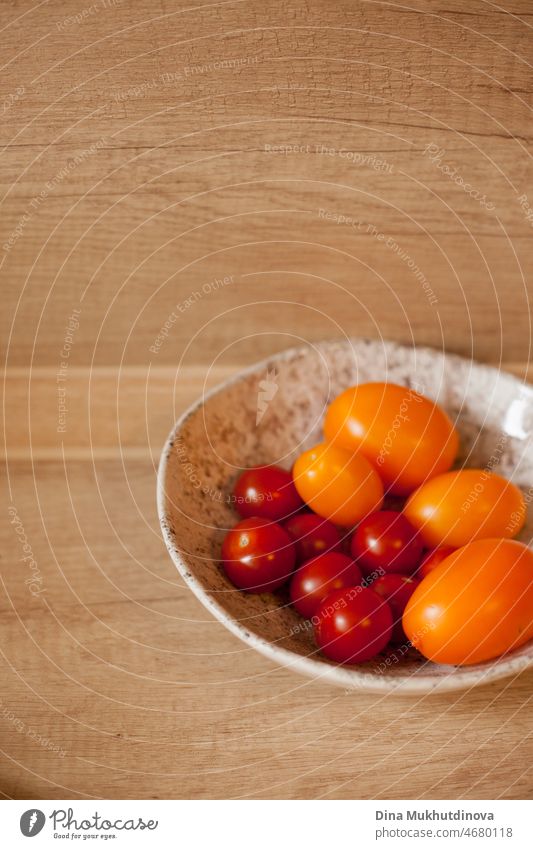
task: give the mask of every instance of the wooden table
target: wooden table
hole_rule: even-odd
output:
[[[2,76],[0,270],[2,281],[2,345],[6,362],[4,446],[6,497],[2,535],[0,763],[2,795],[15,798],[316,797],[343,798],[531,798],[533,675],[468,693],[421,699],[348,694],[279,669],[239,642],[208,614],[181,583],[161,540],[153,501],[159,448],[176,415],[208,385],[265,355],[297,343],[347,335],[375,335],[462,352],[526,376],[531,342],[529,300],[532,264],[532,5],[526,0],[409,3],[349,0],[233,0],[218,3],[97,0],[33,3],[14,1],[0,8]]]

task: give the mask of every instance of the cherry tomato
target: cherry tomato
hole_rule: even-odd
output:
[[[417,577],[421,579],[427,575],[442,562],[442,561],[456,550],[455,548],[445,546],[439,548],[433,549],[428,552],[423,559],[417,572]]]
[[[391,641],[395,643],[401,643],[407,640],[402,623],[402,618],[404,610],[412,594],[420,582],[414,578],[402,574],[388,573],[378,578],[372,582],[371,588],[383,598],[390,606],[393,616],[394,621]]]
[[[523,544],[512,540],[491,538],[472,542],[454,552],[422,580],[408,602],[403,617],[403,625],[408,638],[425,657],[433,661],[446,664],[468,665],[490,660],[521,646],[533,637],[533,552]]]
[[[302,506],[302,502],[296,490],[290,473],[276,466],[260,466],[244,471],[239,477],[234,487],[235,508],[244,519],[256,516],[277,521],[286,517],[295,512]]]
[[[404,508],[404,514],[414,527],[419,530],[426,547],[448,546],[457,548],[477,539],[492,537],[514,537],[525,521],[526,509],[523,495],[515,485],[494,473],[479,469],[465,469],[444,474],[430,480],[411,495]]]
[[[351,543],[351,551],[353,556],[364,569],[366,573],[376,569],[382,569],[388,572],[411,574],[415,571],[420,561],[423,548],[422,542],[416,531],[401,513],[383,510],[369,515],[362,520],[353,535]]]
[[[348,589],[334,591],[325,598],[317,611],[318,623],[315,627],[315,638],[318,646],[324,655],[330,659],[343,664],[359,663],[370,659],[383,650],[389,641],[392,633],[393,617],[389,604],[370,588],[353,587]]]
[[[255,517],[240,521],[233,529],[229,530],[224,539],[222,547],[222,561],[224,570],[234,585],[243,590],[254,593],[273,591],[282,585],[291,575],[295,562],[295,551],[294,546],[288,534],[281,526],[260,517]]]
[[[362,575],[357,565],[346,555],[336,552],[329,552],[308,561],[294,572],[290,586],[290,596],[292,604],[299,613],[306,618],[311,618],[316,612],[322,600],[333,591],[358,585],[362,579]]]
[[[432,401],[409,388],[391,383],[366,383],[349,388],[335,399],[328,409],[324,429],[326,440],[352,451],[359,450],[374,464],[390,492],[401,495],[408,494],[430,477],[446,471],[451,467],[458,451],[458,436],[451,421],[441,408]]]
[[[291,517],[282,525],[294,542],[296,550],[297,562],[302,563],[321,554],[339,550],[341,546],[341,536],[336,527],[329,521],[313,513],[302,513]]]
[[[348,527],[356,523],[366,515],[380,507],[383,499],[383,486],[377,473],[363,455],[351,453],[337,446],[325,443],[320,443],[300,456],[294,464],[293,475],[296,488],[303,499],[315,513],[340,525]]]

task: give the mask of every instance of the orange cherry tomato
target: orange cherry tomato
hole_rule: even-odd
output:
[[[300,496],[311,508],[317,514],[339,525],[347,527],[354,525],[363,517],[380,508],[383,498],[383,487],[377,472],[363,455],[352,453],[332,444],[322,443],[303,453],[296,461],[293,470],[294,483]]]
[[[533,552],[523,544],[512,540],[489,538],[470,543],[449,556],[421,582],[407,603],[402,620],[407,637],[426,658],[439,663],[459,665],[468,665],[490,660],[521,646],[533,637]]]
[[[336,398],[327,410],[324,429],[326,439],[345,449],[362,452],[375,466],[389,491],[394,494],[408,495],[428,478],[448,470],[456,457],[459,442],[457,433],[450,419],[438,405],[408,387],[387,383],[366,383],[349,388]]]
[[[526,508],[522,493],[514,484],[495,474],[481,469],[465,469],[440,475],[427,482],[411,495],[404,508],[404,514],[414,527],[418,529],[425,545],[430,548],[445,546],[457,548],[477,539],[492,537],[514,538],[525,522]]]

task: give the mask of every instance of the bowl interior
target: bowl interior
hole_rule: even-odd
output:
[[[321,439],[321,426],[326,406],[341,390],[357,382],[386,380],[402,384],[437,400],[456,423],[461,437],[461,455],[456,464],[488,468],[509,478],[526,491],[529,501],[533,492],[533,455],[530,438],[533,427],[533,391],[514,377],[487,366],[429,349],[411,348],[379,341],[353,340],[288,351],[258,365],[206,396],[179,420],[166,445],[161,462],[159,481],[159,512],[167,546],[182,575],[205,605],[236,634],[271,658],[296,670],[349,687],[363,687],[374,690],[399,689],[409,692],[462,688],[518,672],[533,662],[532,642],[496,662],[461,668],[433,665],[405,646],[356,667],[338,667],[317,653],[311,628],[290,608],[285,593],[256,595],[238,592],[224,575],[219,565],[220,547],[225,531],[239,520],[232,505],[232,485],[242,469],[262,463],[277,463],[288,469],[298,454]],[[533,522],[531,515],[519,538],[530,542]]]

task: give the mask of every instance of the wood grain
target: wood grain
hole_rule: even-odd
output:
[[[523,195],[532,206],[532,5],[526,0],[409,3],[311,0],[154,3],[70,0],[34,5],[17,0],[1,7],[0,215],[1,343],[5,366],[2,462],[7,507],[2,524],[0,791],[13,798],[266,798],[532,798],[532,676],[463,694],[417,700],[346,694],[279,669],[238,642],[196,602],[177,575],[161,541],[154,504],[155,474],[161,444],[177,415],[207,388],[247,364],[287,346],[347,335],[380,336],[446,348],[499,365],[527,379],[529,371],[532,232]],[[59,431],[60,397],[67,408]]]

